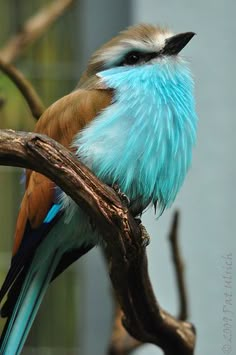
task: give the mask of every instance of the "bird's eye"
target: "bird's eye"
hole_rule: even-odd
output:
[[[127,54],[126,55],[122,63],[122,65],[134,65],[138,63],[142,58],[141,53],[137,52],[138,51],[135,51],[131,52]]]

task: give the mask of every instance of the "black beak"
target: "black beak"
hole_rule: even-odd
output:
[[[194,32],[185,32],[187,33],[183,33],[175,35],[167,39],[166,39],[164,48],[162,49],[161,54],[166,55],[175,55],[179,53],[187,44],[192,38],[195,34]]]

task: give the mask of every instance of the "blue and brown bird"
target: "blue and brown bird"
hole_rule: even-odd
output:
[[[81,161],[100,179],[109,186],[117,186],[127,197],[134,215],[138,215],[149,206],[156,206],[160,214],[172,204],[183,182],[192,160],[192,149],[195,143],[197,119],[193,93],[193,80],[188,66],[179,53],[191,39],[195,33],[188,32],[175,35],[169,30],[151,25],[143,24],[131,27],[119,34],[95,52],[92,56],[76,90],[56,102],[48,108],[36,124],[35,132],[47,135],[72,150]],[[1,315],[8,318],[1,338],[0,354],[14,355],[20,353],[44,295],[51,281],[67,268],[72,263],[99,242],[100,236],[90,218],[64,193],[48,178],[36,172],[27,170],[25,192],[17,220],[11,265],[8,273],[0,291],[0,299],[7,295],[6,300],[1,309]]]

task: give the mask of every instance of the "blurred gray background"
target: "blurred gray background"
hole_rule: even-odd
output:
[[[234,186],[236,181],[235,144],[236,123],[233,106],[235,99],[235,20],[236,4],[231,0],[222,1],[184,0],[167,1],[161,0],[135,0],[131,1],[99,0],[79,0],[70,12],[65,14],[42,39],[29,50],[17,65],[32,81],[47,105],[73,89],[90,54],[101,44],[127,25],[143,22],[166,25],[176,32],[194,31],[198,34],[185,49],[184,54],[190,61],[195,76],[197,109],[199,116],[198,142],[194,154],[193,166],[173,207],[158,220],[150,210],[142,219],[152,237],[148,252],[150,273],[156,294],[162,306],[173,314],[177,313],[177,295],[167,235],[174,208],[181,209],[180,241],[185,260],[188,291],[190,303],[190,319],[197,327],[197,344],[196,355],[236,354],[235,314],[233,322],[234,330],[230,347],[224,347],[229,343],[224,337],[224,307],[226,300],[225,293],[231,291],[226,289],[224,279],[226,265],[223,256],[232,253],[232,293],[235,294],[235,232],[236,228],[235,207],[236,194]],[[110,296],[110,285],[99,250],[95,249],[60,277],[51,287],[30,335],[24,354],[58,354],[105,355],[111,327],[112,307]],[[1,205],[0,210],[1,256],[0,263],[2,280],[5,275],[10,257],[9,253],[16,215],[20,199],[19,169],[0,168]],[[31,14],[46,1],[23,2],[0,0],[0,18],[5,24],[1,39],[2,43]],[[6,78],[0,78],[0,94],[7,87],[7,93],[14,93],[14,99],[21,108],[17,117],[11,103],[1,114],[0,127],[23,129],[31,129],[32,125],[26,106]],[[163,354],[155,346],[145,345],[137,354],[141,355]],[[235,309],[236,301],[233,296],[231,310]],[[8,103],[12,100],[8,94]]]

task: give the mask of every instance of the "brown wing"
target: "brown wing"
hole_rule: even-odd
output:
[[[49,107],[41,117],[37,123],[35,128],[35,132],[45,134],[69,148],[74,136],[78,132],[105,108],[111,103],[112,95],[111,91],[107,90],[82,90],[80,89],[62,98]],[[54,194],[54,183],[44,176],[34,171],[27,170],[26,175],[26,190],[21,205],[17,221],[13,250],[13,255],[15,255],[19,248],[23,237],[26,224],[28,220],[32,228],[37,228],[43,221],[52,203]]]

